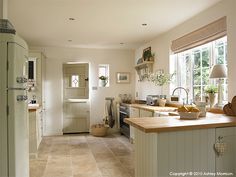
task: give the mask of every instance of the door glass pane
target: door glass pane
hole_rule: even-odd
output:
[[[72,75],[71,78],[71,87],[79,87],[79,75]]]

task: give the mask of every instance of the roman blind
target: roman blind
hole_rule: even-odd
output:
[[[227,33],[227,29],[226,18],[225,16],[209,24],[179,38],[173,41],[172,40],[171,49],[173,53],[177,53],[196,47],[212,41],[222,37],[226,35]]]

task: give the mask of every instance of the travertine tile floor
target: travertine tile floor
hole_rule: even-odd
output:
[[[133,145],[129,143],[128,139],[126,137],[118,135],[110,135],[106,137],[94,137],[88,134],[79,134],[75,135],[68,135],[48,137],[44,137],[40,145],[39,149],[38,158],[30,160],[30,177],[134,177],[134,156]]]

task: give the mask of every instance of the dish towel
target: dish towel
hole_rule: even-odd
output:
[[[110,128],[114,128],[113,127],[115,123],[115,120],[116,116],[115,111],[114,98],[112,97],[106,97],[105,100],[106,101],[105,104],[105,109],[108,121],[108,124]]]

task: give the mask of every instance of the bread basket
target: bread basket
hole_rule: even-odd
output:
[[[201,112],[178,112],[179,116],[180,114],[180,119],[189,120],[198,119]]]

